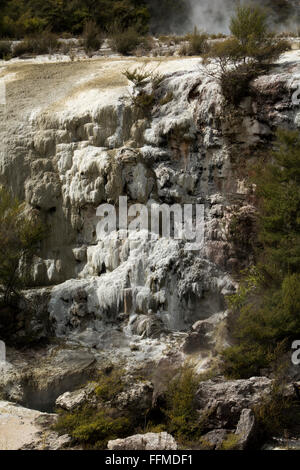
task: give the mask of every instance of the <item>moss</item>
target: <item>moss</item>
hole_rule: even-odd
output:
[[[237,450],[238,448],[239,440],[239,436],[233,433],[231,433],[223,440],[220,451],[221,450],[227,451],[230,450]]]
[[[97,397],[104,401],[110,401],[113,399],[123,391],[125,386],[124,383],[124,370],[113,369],[109,374],[101,373],[97,381],[97,386],[95,390]]]

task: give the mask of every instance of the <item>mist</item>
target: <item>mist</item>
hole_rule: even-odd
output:
[[[236,0],[189,0],[190,12],[190,20],[189,29],[191,30],[195,26],[202,30],[212,33],[229,33],[230,18],[234,11],[238,3],[252,3],[266,8],[269,14],[269,23],[276,31],[291,29],[299,28],[300,24],[300,11],[299,0],[242,0],[239,2]]]
[[[229,33],[229,26],[230,18],[235,8],[235,2],[232,0],[190,0],[191,16],[190,30],[195,26],[202,30],[212,33]]]

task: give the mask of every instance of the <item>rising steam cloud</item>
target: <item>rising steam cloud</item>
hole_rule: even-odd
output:
[[[265,7],[269,13],[270,24],[277,30],[283,30],[289,28],[293,28],[300,25],[300,11],[299,0],[242,0],[239,2],[236,0],[189,0],[191,14],[190,17],[190,29],[194,26],[211,33],[219,33],[217,32],[229,33],[229,28],[230,18],[238,3],[253,3]]]

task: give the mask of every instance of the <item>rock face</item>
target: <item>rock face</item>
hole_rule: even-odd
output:
[[[121,451],[128,450],[177,450],[177,446],[176,442],[172,436],[165,432],[160,433],[151,433],[135,435],[124,439],[120,439],[109,441],[107,446],[109,450]]]
[[[253,235],[255,228],[254,188],[247,183],[247,166],[257,149],[270,148],[277,126],[300,129],[300,111],[292,100],[300,79],[300,51],[286,53],[269,74],[257,78],[251,85],[251,92],[234,110],[224,102],[219,83],[205,72],[198,59],[166,59],[159,66],[156,60],[145,62],[141,59],[100,59],[84,62],[53,64],[6,64],[2,72],[6,86],[6,105],[0,108],[0,180],[14,195],[25,201],[27,215],[36,214],[49,228],[49,232],[34,263],[31,275],[32,288],[24,294],[36,313],[28,322],[38,338],[52,337],[55,344],[32,356],[9,351],[4,375],[0,378],[0,392],[7,399],[50,412],[55,402],[64,409],[73,409],[85,399],[81,392],[64,394],[82,386],[94,373],[99,364],[120,363],[133,370],[167,361],[180,363],[192,355],[199,370],[208,366],[211,360],[230,340],[226,322],[225,296],[235,292],[237,286],[233,274],[251,261]],[[150,210],[156,204],[178,205],[195,204],[204,205],[204,243],[196,250],[187,250],[188,240],[160,234],[150,234],[144,227],[125,236],[119,222],[108,236],[99,231],[97,210],[101,204],[111,204],[119,216],[121,196],[127,198],[130,223],[133,211]],[[199,386],[197,397],[200,413],[209,412],[212,430],[236,431],[241,437],[241,447],[247,446],[252,432],[252,418],[249,410],[271,386],[268,378],[253,378],[246,381],[209,381]],[[140,384],[131,392],[120,394],[118,407],[134,407],[137,400],[146,408],[152,395],[151,384]],[[148,79],[143,87],[132,88],[122,73],[126,67],[133,68],[142,66],[160,72],[159,80]],[[149,442],[139,435],[134,445],[156,449],[158,436],[153,434]],[[132,106],[134,102],[147,94],[154,104],[150,110]],[[167,436],[159,434],[165,446],[176,445]]]
[[[232,271],[247,263],[251,254],[251,233],[255,230],[252,188],[247,186],[245,162],[253,148],[268,142],[277,126],[299,127],[299,114],[291,99],[300,71],[297,52],[288,53],[271,75],[258,78],[252,85],[251,97],[246,98],[235,111],[225,106],[218,82],[206,74],[195,59],[166,59],[159,67],[162,79],[156,89],[150,79],[142,92],[155,94],[155,102],[150,114],[140,115],[128,99],[128,84],[122,73],[124,60],[111,63],[104,59],[86,63],[85,71],[77,64],[43,64],[29,67],[25,81],[21,71],[12,76],[7,65],[7,84],[6,125],[1,129],[2,137],[0,181],[26,202],[28,211],[35,211],[50,226],[50,232],[34,265],[32,276],[33,285],[56,285],[47,289],[34,291],[46,306],[52,334],[88,347],[101,350],[116,343],[107,334],[112,330],[124,347],[128,347],[133,338],[159,338],[161,334],[188,330],[196,321],[207,320],[187,341],[183,349],[184,353],[192,353],[201,343],[209,348],[209,317],[224,312],[224,295],[235,290],[236,285],[231,276]],[[110,236],[99,236],[97,206],[107,202],[118,207],[119,196],[127,196],[129,208],[136,204],[205,204],[205,244],[200,251],[186,251],[184,241],[163,237],[149,239],[148,232],[135,233],[124,240],[118,229]],[[160,105],[161,100],[167,95],[173,98]],[[38,75],[39,91],[33,86]],[[150,69],[158,66],[154,62],[147,65]],[[129,89],[136,96],[142,91]],[[56,80],[58,70],[63,81]],[[144,67],[143,61],[133,64]]]
[[[210,424],[214,429],[218,428],[223,429],[233,429],[238,428],[237,434],[241,433],[244,440],[252,431],[252,416],[249,409],[260,402],[263,396],[269,394],[272,384],[272,380],[265,377],[253,377],[247,380],[217,381],[210,380],[200,383],[197,393],[197,401],[200,412],[200,417],[208,414]]]
[[[78,387],[86,383],[94,374],[96,365],[94,356],[85,350],[67,349],[56,347],[33,353],[25,353],[21,356],[15,352],[9,354],[9,360],[12,362],[0,363],[0,388],[2,397],[8,400],[18,402],[27,407],[44,411],[52,411],[58,396],[67,391]]]

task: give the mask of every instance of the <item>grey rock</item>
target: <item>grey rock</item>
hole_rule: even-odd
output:
[[[208,413],[212,429],[220,428],[222,429],[227,428],[231,429],[236,427],[241,416],[242,410],[251,408],[262,400],[262,398],[270,392],[272,380],[265,377],[251,377],[253,378],[243,380],[221,381],[215,381],[211,380],[200,383],[197,393],[197,401],[200,412],[200,417]]]
[[[201,436],[200,442],[205,449],[210,450],[220,450],[222,446],[223,441],[224,441],[230,432],[229,430],[221,429],[217,429],[206,433],[207,434]]]
[[[115,450],[119,451],[124,450],[177,450],[177,445],[175,439],[169,434],[165,432],[160,433],[153,433],[141,434],[128,437],[124,439],[120,439],[114,440],[109,441],[107,446],[109,450]]]
[[[115,406],[119,409],[124,410],[128,410],[137,411],[142,413],[151,408],[152,402],[153,390],[153,386],[151,382],[147,381],[143,382],[139,382],[131,385],[130,384],[127,391],[122,392],[118,395],[114,401]]]
[[[255,433],[255,419],[254,412],[250,409],[243,409],[241,413],[239,421],[237,425],[236,432],[235,432],[239,439],[239,446],[240,450],[244,450],[251,445],[251,441],[254,437]]]

